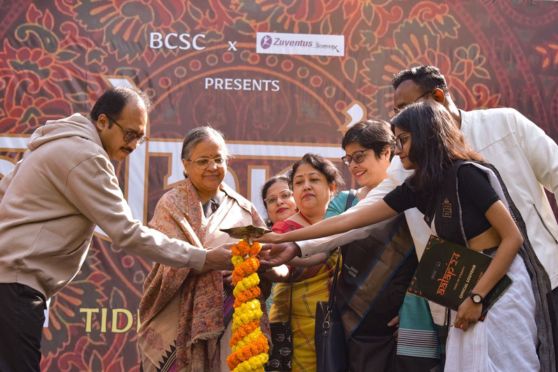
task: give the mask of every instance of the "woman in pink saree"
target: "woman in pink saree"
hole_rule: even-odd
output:
[[[144,283],[144,293],[140,305],[140,317],[142,325],[138,335],[138,341],[143,371],[228,371],[225,358],[229,355],[230,323],[233,307],[232,290],[228,274],[217,271],[198,272],[184,268],[178,269],[156,263]],[[220,229],[229,227],[249,225],[264,226],[264,222],[250,202],[223,183],[228,154],[224,139],[221,133],[209,127],[199,127],[188,132],[183,143],[182,156],[186,179],[177,184],[163,196],[158,203],[150,225],[171,237],[181,239],[208,250],[226,243],[236,242]],[[263,332],[268,333],[267,315],[262,320]]]

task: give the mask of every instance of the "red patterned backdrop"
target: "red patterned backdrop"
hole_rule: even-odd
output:
[[[208,123],[224,132],[235,156],[227,182],[258,203],[258,191],[263,179],[284,169],[296,158],[309,150],[337,159],[341,132],[346,125],[362,116],[389,118],[393,93],[389,81],[395,72],[416,64],[437,64],[448,79],[452,94],[460,108],[511,106],[518,109],[558,140],[558,3],[551,1],[523,1],[459,0],[443,3],[431,1],[315,0],[234,0],[224,1],[86,0],[20,1],[0,0],[0,174],[5,174],[21,156],[28,135],[46,120],[88,111],[97,97],[110,85],[134,85],[146,91],[155,103],[151,114],[150,141],[117,167],[123,187],[136,216],[148,222],[156,202],[169,185],[181,178],[178,151],[183,134],[192,127]],[[49,325],[44,332],[42,368],[49,371],[139,371],[136,346],[137,308],[144,278],[152,264],[113,249],[100,231],[80,275],[50,302]],[[256,53],[256,33],[344,35],[344,56]]]

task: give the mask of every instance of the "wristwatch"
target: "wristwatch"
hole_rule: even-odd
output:
[[[471,299],[474,304],[483,304],[484,300],[484,298],[479,294],[475,293],[471,293],[470,296]]]

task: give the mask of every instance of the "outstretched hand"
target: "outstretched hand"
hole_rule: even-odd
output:
[[[274,232],[268,232],[270,233],[266,233],[259,238],[257,240],[262,243],[282,243],[283,241],[281,235],[283,234],[279,234]]]
[[[263,269],[268,268],[280,265],[288,262],[300,254],[300,249],[295,243],[289,242],[290,243],[272,244],[264,244],[260,253],[260,264]]]
[[[233,267],[231,261],[231,250],[230,245],[225,244],[218,247],[208,250],[207,253],[206,258],[203,269],[204,272],[210,270],[232,270]]]

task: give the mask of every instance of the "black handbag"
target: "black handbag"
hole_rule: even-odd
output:
[[[328,302],[322,301],[317,303],[316,310],[315,341],[317,364],[317,372],[334,372],[345,371],[347,363],[346,356],[346,348],[344,331],[342,322],[338,312],[335,306],[335,292],[336,288],[341,256],[339,252],[331,290]]]
[[[293,349],[293,345],[291,324],[292,302],[292,285],[291,283],[289,306],[289,316],[287,322],[270,322],[270,329],[272,344],[270,349],[268,362],[265,366],[265,371],[290,372],[291,370],[291,365]]]

